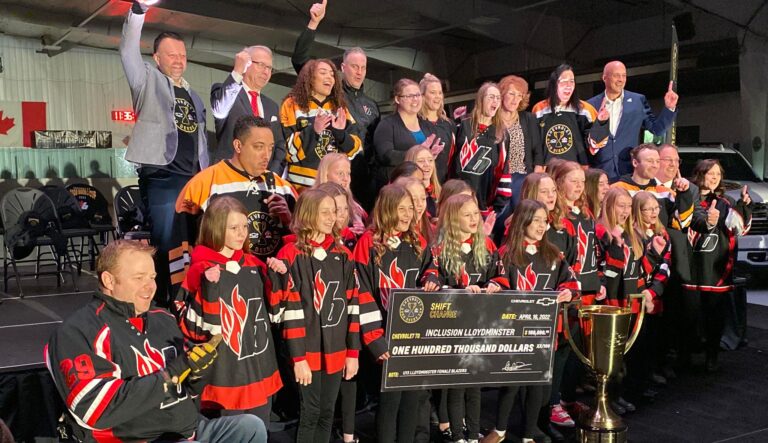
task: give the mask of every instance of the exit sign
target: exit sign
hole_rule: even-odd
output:
[[[111,113],[111,117],[113,121],[130,122],[136,122],[136,115],[134,111],[129,111],[113,110]]]

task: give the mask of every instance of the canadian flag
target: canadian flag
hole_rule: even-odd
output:
[[[33,134],[35,130],[45,130],[47,125],[46,114],[46,102],[26,102],[0,101],[0,147],[32,147],[34,138]]]

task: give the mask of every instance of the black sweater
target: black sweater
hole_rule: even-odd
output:
[[[407,150],[417,144],[412,133],[405,125],[402,119],[398,113],[394,113],[382,119],[376,129],[374,135],[376,180],[381,187],[388,182],[391,171],[405,160],[405,154]],[[434,133],[435,129],[434,125],[420,118],[419,119],[420,129],[426,137]]]

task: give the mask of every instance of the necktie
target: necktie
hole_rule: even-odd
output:
[[[249,94],[251,98],[251,105],[252,111],[254,116],[259,117],[260,117],[260,115],[258,105],[258,99],[259,93],[255,91],[248,91]]]

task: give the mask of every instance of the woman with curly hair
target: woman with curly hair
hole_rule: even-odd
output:
[[[345,153],[351,160],[362,151],[361,139],[351,131],[354,120],[346,108],[342,86],[335,66],[331,61],[324,59],[308,61],[300,71],[296,83],[281,105],[280,116],[287,143],[288,180],[299,191],[314,184],[319,163],[326,154],[333,152]]]

